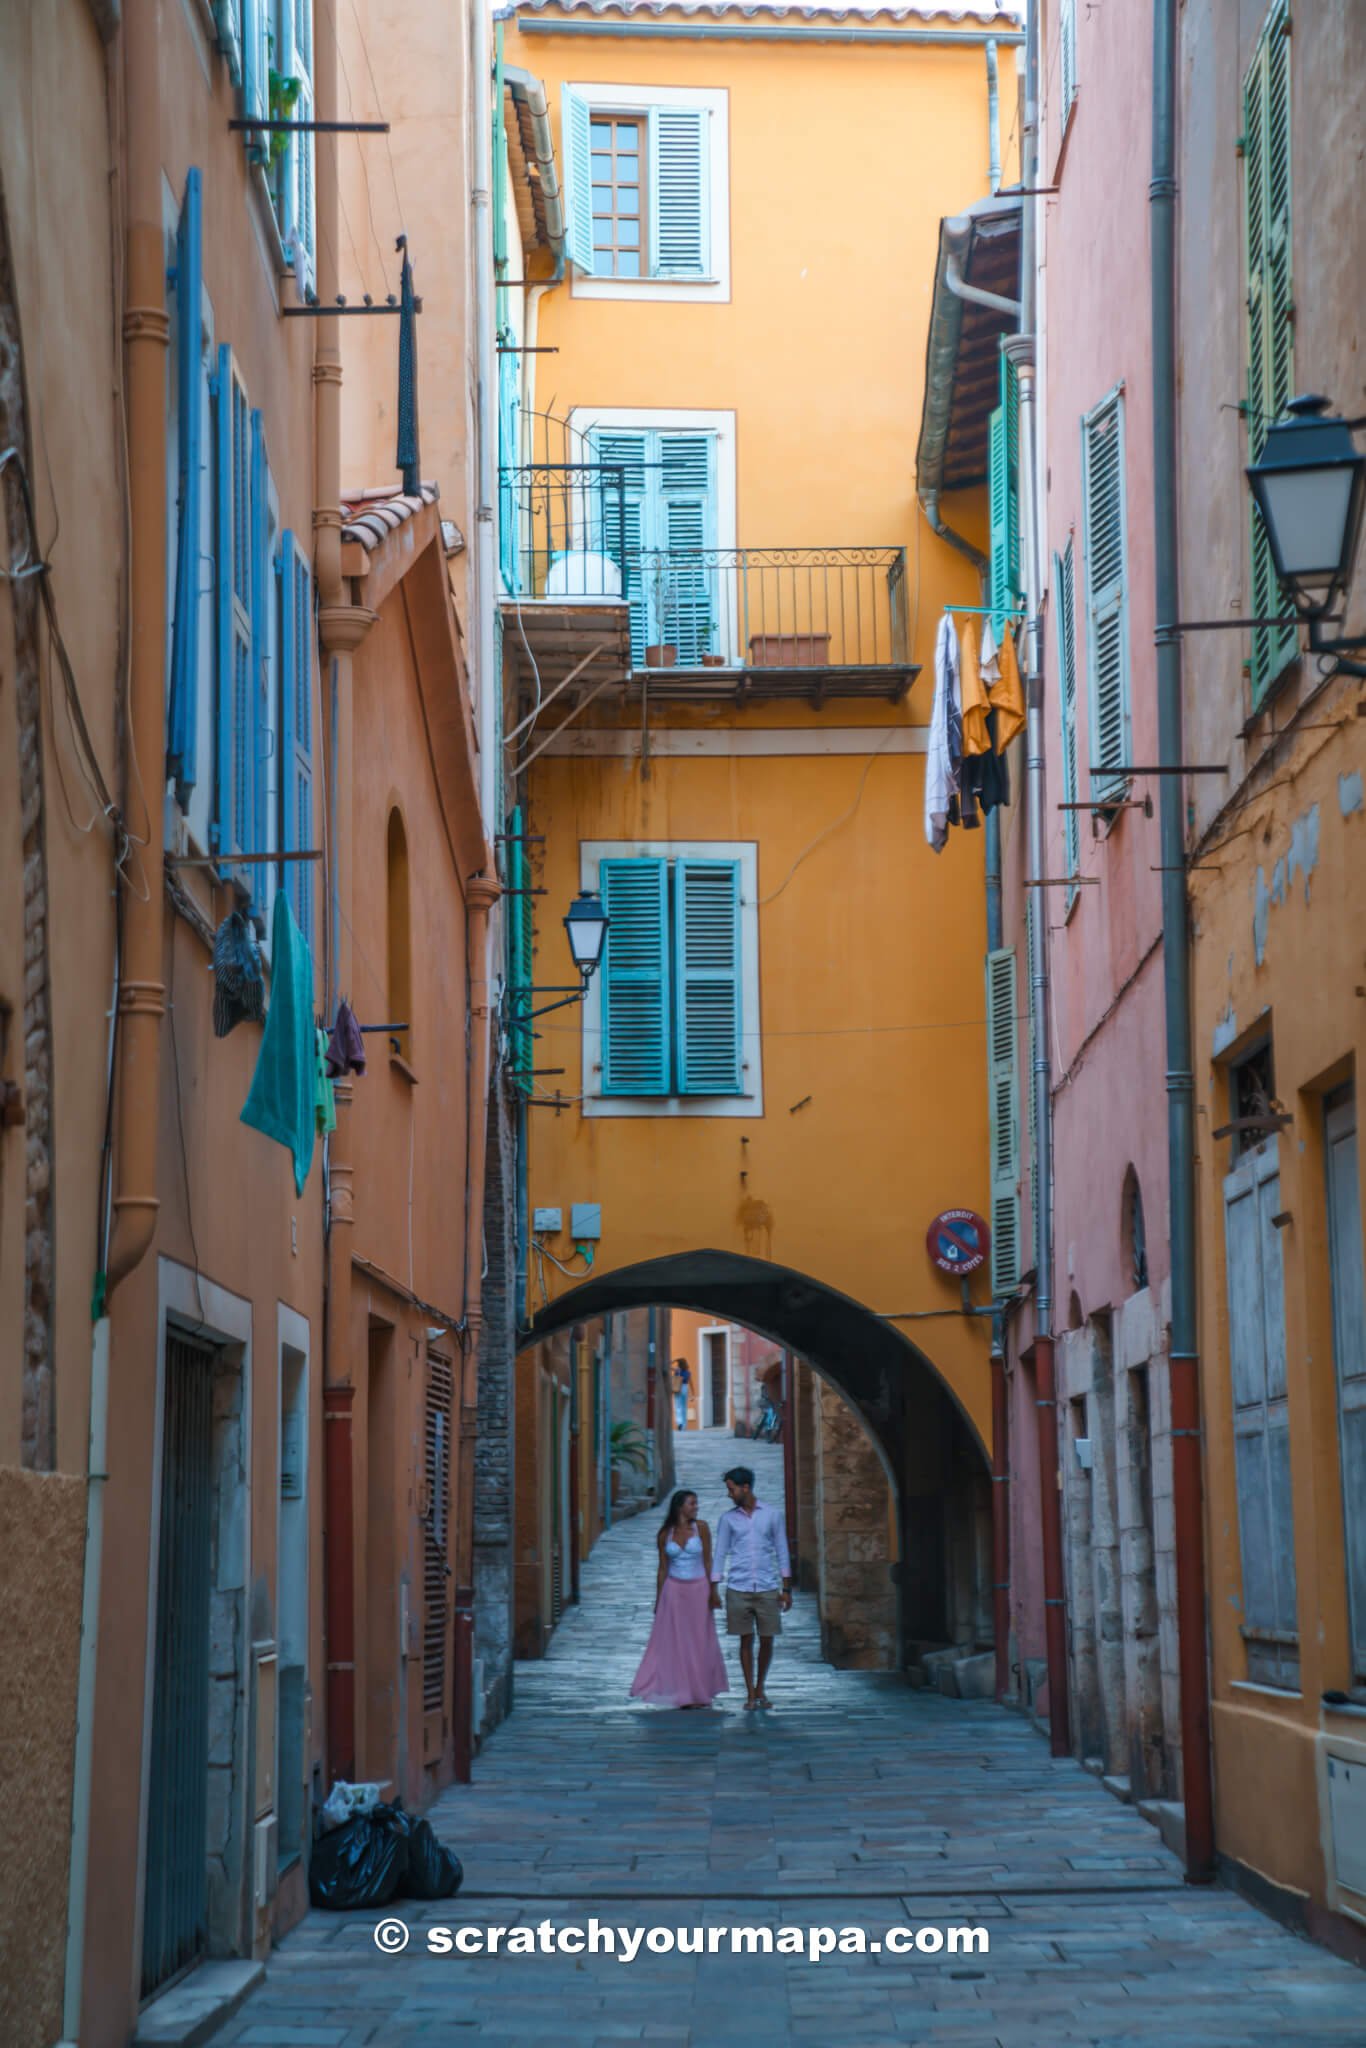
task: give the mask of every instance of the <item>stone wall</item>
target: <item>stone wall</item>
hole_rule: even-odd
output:
[[[896,1600],[889,1559],[890,1502],[888,1484],[876,1452],[853,1410],[835,1389],[817,1381],[816,1402],[819,1425],[816,1453],[816,1529],[819,1547],[819,1589],[823,1654],[839,1668],[893,1669],[896,1653]]]

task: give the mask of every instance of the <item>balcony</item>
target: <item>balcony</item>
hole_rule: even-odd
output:
[[[521,465],[501,472],[504,641],[529,683],[539,677],[540,688],[616,689],[651,703],[756,703],[796,699],[817,706],[837,698],[901,702],[919,670],[909,657],[905,550],[899,547],[723,548],[700,544],[705,522],[695,503],[675,501],[662,507],[670,545],[642,546],[641,464],[580,461]]]

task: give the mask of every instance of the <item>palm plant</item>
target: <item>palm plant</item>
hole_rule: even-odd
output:
[[[612,1424],[610,1434],[610,1461],[613,1469],[629,1468],[642,1473],[648,1471],[648,1453],[645,1435],[638,1424],[624,1421]]]

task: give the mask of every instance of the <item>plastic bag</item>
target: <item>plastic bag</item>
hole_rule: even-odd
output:
[[[403,1894],[414,1899],[435,1900],[454,1896],[463,1881],[463,1867],[455,1854],[441,1844],[428,1821],[420,1819],[411,1824],[408,1868],[403,1884]]]
[[[370,1813],[358,1816],[320,1837],[314,1844],[309,1871],[310,1900],[314,1906],[336,1911],[387,1905],[403,1885],[408,1871],[411,1823],[407,1815],[390,1807],[378,1806]]]
[[[376,1810],[380,1802],[380,1787],[378,1783],[349,1783],[343,1780],[337,1780],[320,1812],[321,1826],[324,1832],[342,1825],[349,1820]]]

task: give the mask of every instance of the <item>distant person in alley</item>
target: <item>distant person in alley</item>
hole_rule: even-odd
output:
[[[689,1364],[686,1358],[680,1357],[674,1361],[674,1380],[675,1426],[680,1432],[687,1428],[687,1415],[688,1399],[691,1382],[691,1373]]]
[[[681,1708],[710,1707],[716,1694],[730,1690],[712,1613],[721,1603],[710,1578],[712,1543],[708,1525],[699,1519],[697,1494],[682,1488],[674,1493],[657,1538],[659,1556],[655,1616],[646,1650],[630,1690],[632,1696],[654,1705]]]
[[[774,1649],[774,1640],[781,1631],[781,1613],[791,1609],[791,1570],[783,1512],[755,1499],[753,1470],[739,1465],[723,1475],[732,1506],[721,1518],[710,1576],[714,1585],[726,1584],[727,1634],[740,1638],[740,1664],[746,1687],[745,1711],[772,1706],[764,1688]],[[754,1634],[760,1639],[756,1676],[754,1656]]]

